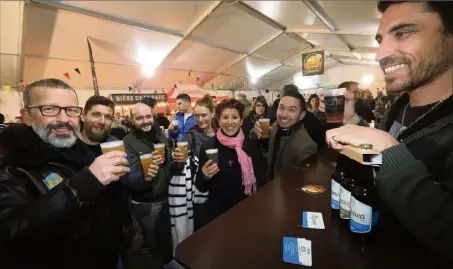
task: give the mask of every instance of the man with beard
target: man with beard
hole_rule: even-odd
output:
[[[111,152],[95,158],[77,138],[79,130],[79,118],[82,113],[82,108],[78,106],[78,99],[74,90],[60,79],[45,79],[30,84],[24,91],[24,103],[25,107],[20,111],[25,123],[9,126],[0,136],[1,163],[0,176],[0,264],[6,268],[117,268],[118,254],[121,247],[121,237],[122,227],[115,225],[106,205],[109,201],[103,195],[106,188],[110,183],[120,179],[116,174],[130,172],[125,152]]]
[[[280,175],[286,171],[300,166],[307,158],[316,154],[318,146],[310,136],[306,128],[303,120],[306,115],[306,109],[304,97],[299,93],[297,86],[293,85],[286,85],[284,93],[279,103],[276,116],[277,120],[271,127],[269,138],[269,148],[268,161],[270,170],[269,175],[271,180],[275,177]],[[258,124],[256,124],[251,137],[255,135],[260,139],[263,131]]]
[[[85,105],[81,119],[84,124],[84,128],[80,135],[80,138],[85,145],[92,153],[94,158],[102,155],[102,150],[100,144],[104,142],[117,141],[117,138],[109,134],[112,128],[114,117],[115,106],[114,102],[106,97],[94,95],[88,99]],[[111,201],[110,208],[112,214],[115,218],[117,225],[123,227],[123,230],[128,232],[123,234],[124,241],[122,245],[126,248],[132,237],[132,223],[128,206],[129,196],[129,191],[119,182],[113,182],[104,190],[103,195],[111,198],[106,200]],[[126,181],[126,177],[130,175],[128,173],[119,180],[121,181]],[[120,253],[124,257],[125,253]]]
[[[166,138],[160,130],[159,126],[155,126],[151,107],[142,103],[138,103],[132,107],[130,114],[133,126],[128,135],[123,139],[131,169],[131,173],[124,182],[132,191],[132,211],[139,223],[144,235],[143,243],[140,251],[134,259],[134,264],[130,268],[161,268],[173,260],[171,232],[170,215],[168,203],[168,186],[172,176],[171,169],[172,164],[171,151]],[[149,167],[147,172],[143,170],[140,159],[140,155],[153,153],[153,164]],[[164,144],[165,150],[165,156],[162,158],[155,150],[155,144]]]
[[[380,124],[380,130],[350,125],[328,131],[326,140],[334,148],[339,150],[345,145],[371,144],[375,150],[382,153],[382,165],[376,176],[380,196],[384,204],[391,209],[390,216],[395,216],[407,231],[441,260],[453,264],[453,257],[450,252],[453,241],[453,181],[453,100],[452,96],[453,78],[453,22],[451,14],[453,2],[445,1],[413,2],[381,2],[377,7],[383,14],[376,38],[379,45],[376,56],[385,75],[387,93],[403,93],[387,112]],[[383,221],[386,215],[382,214]]]
[[[95,157],[103,154],[100,146],[100,143],[118,140],[114,137],[109,135],[113,122],[114,116],[113,116],[115,105],[111,100],[103,96],[94,95],[88,99],[85,105],[81,119],[84,124],[84,128],[81,134],[80,138],[93,153]]]

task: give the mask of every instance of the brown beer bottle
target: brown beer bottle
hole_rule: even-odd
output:
[[[366,167],[362,167],[359,179],[351,194],[351,205],[350,230],[354,233],[362,234],[363,239],[368,234],[374,231],[379,221],[379,197],[377,188],[374,179],[374,172],[372,167]]]
[[[356,182],[355,178],[349,177],[345,177],[342,182],[340,186],[340,218],[343,219],[349,220],[350,218],[351,195],[351,192],[355,186]]]

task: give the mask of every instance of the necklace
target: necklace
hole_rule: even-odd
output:
[[[419,117],[408,126],[406,128],[404,125],[405,118],[407,110],[410,104],[410,103],[407,104],[403,112],[402,120],[401,122],[401,126],[397,133],[397,137],[406,130],[412,127],[412,126],[423,118],[430,113],[437,107],[447,99],[447,97],[445,97],[445,98],[439,101],[430,109],[422,115]]]

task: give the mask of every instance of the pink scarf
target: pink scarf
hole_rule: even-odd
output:
[[[229,148],[234,148],[238,156],[238,161],[241,167],[242,175],[242,184],[244,187],[244,192],[246,195],[250,195],[256,191],[256,179],[254,173],[253,165],[252,160],[242,149],[244,140],[244,135],[241,129],[236,137],[229,137],[223,134],[220,128],[217,132],[217,137],[220,143],[225,146]]]

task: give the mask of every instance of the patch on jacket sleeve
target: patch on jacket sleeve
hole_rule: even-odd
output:
[[[43,181],[49,190],[50,190],[56,186],[63,181],[63,179],[59,174],[55,173],[50,173]]]

